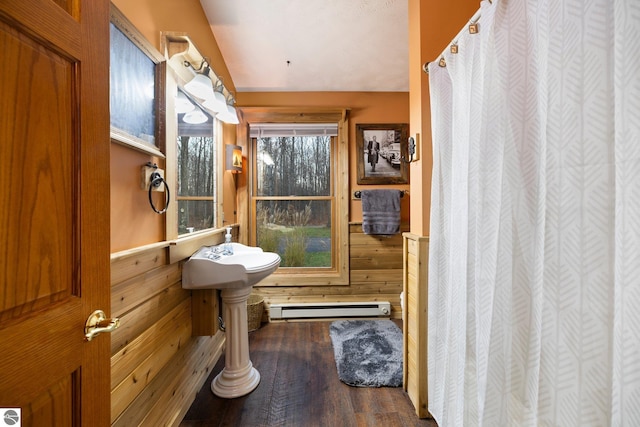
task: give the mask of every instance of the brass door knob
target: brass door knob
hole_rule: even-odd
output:
[[[119,318],[115,318],[111,319],[107,318],[105,314],[102,310],[95,310],[89,317],[86,322],[84,331],[85,333],[85,339],[90,342],[93,338],[101,333],[111,332],[118,328],[119,324]]]

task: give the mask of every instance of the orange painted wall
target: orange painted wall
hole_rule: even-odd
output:
[[[300,106],[307,107],[332,107],[349,108],[349,141],[350,145],[349,156],[349,181],[351,198],[350,209],[350,221],[357,222],[362,222],[362,211],[360,199],[353,199],[353,192],[362,189],[387,188],[395,188],[403,190],[409,190],[409,185],[401,185],[387,186],[371,185],[361,186],[357,185],[356,142],[356,124],[387,123],[409,123],[409,94],[405,92],[281,92],[277,93],[269,92],[246,92],[237,94],[237,106],[265,107],[263,106],[280,107]],[[401,207],[402,222],[409,222],[409,197],[403,197]]]
[[[148,161],[156,163],[162,168],[164,163],[153,157],[112,142],[110,163],[111,173],[111,194],[110,198],[111,218],[111,253],[157,242],[163,240],[165,232],[164,223],[164,215],[158,215],[151,209],[148,199],[148,193],[141,188],[141,167]],[[155,206],[160,209],[164,207],[164,200],[158,192],[153,198]]]
[[[235,87],[216,41],[212,33],[199,0],[111,0],[148,40],[159,50],[162,31],[183,32],[187,33],[198,49],[210,59],[212,67],[218,75],[222,77],[227,88],[234,92]]]
[[[147,192],[140,188],[140,167],[150,160],[164,168],[164,161],[112,143],[110,164],[111,170],[111,253],[165,240],[165,216],[156,214],[149,205]],[[113,2],[153,46],[160,51],[161,31],[170,31],[187,33],[199,50],[211,60],[211,64],[216,73],[223,77],[225,84],[231,91],[235,91],[235,87],[200,4],[199,0],[113,0]],[[235,190],[232,177],[225,173],[223,184],[224,192],[224,219],[235,219]],[[225,125],[225,143],[236,143],[235,127]],[[159,194],[155,205],[161,207],[165,205]]]
[[[420,134],[420,161],[411,165],[412,184],[411,189],[412,196],[410,209],[411,215],[411,233],[421,236],[429,236],[430,217],[431,179],[433,162],[432,155],[430,109],[428,75],[421,69],[424,63],[436,60],[441,53],[479,8],[479,1],[461,0],[409,0],[409,42],[410,108],[411,114],[410,121],[411,135]]]
[[[350,108],[350,192],[364,188],[377,188],[381,186],[360,186],[356,185],[355,125],[359,123],[410,123],[409,135],[421,134],[421,161],[410,166],[410,185],[393,187],[409,191],[411,196],[403,198],[402,213],[403,222],[411,219],[411,231],[419,235],[428,235],[432,160],[428,76],[422,72],[422,64],[435,59],[479,7],[479,1],[459,0],[409,0],[410,69],[410,93],[360,92],[291,92],[287,93],[259,92],[237,93],[237,106],[324,106]],[[143,191],[137,190],[139,166],[151,159],[147,156],[113,145],[111,154],[112,252],[162,240],[164,236],[163,217],[155,214],[150,208]],[[216,73],[220,74],[231,91],[236,91],[233,82],[198,0],[138,0],[134,2],[127,0],[112,0],[153,45],[160,48],[160,31],[174,31],[188,33],[200,51],[210,58]],[[225,218],[233,218],[236,197],[227,193],[233,187],[225,176]],[[360,201],[351,199],[349,220],[357,222],[362,220]],[[126,232],[129,227],[135,227],[135,233]],[[234,136],[228,134],[227,139],[233,141]],[[131,181],[125,181],[124,177],[130,177]]]

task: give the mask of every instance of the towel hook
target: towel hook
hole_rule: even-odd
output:
[[[414,157],[416,150],[416,143],[414,138],[413,137],[409,137],[408,142],[408,146],[409,160],[408,160],[403,156],[401,156],[401,161],[408,164],[414,161]]]

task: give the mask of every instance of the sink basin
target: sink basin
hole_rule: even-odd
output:
[[[280,263],[280,255],[270,252],[264,252],[260,247],[252,247],[232,242],[233,254],[227,255],[222,252],[222,246],[204,247],[197,251],[183,266],[182,279],[182,287],[186,289],[231,289],[252,286],[275,271]]]
[[[278,254],[264,251],[260,248],[247,246],[237,243],[232,243],[233,254],[226,253],[223,245],[201,248],[187,260],[182,269],[182,287],[186,289],[219,289],[223,303],[224,317],[226,321],[225,367],[214,379],[211,384],[211,389],[215,395],[225,398],[234,398],[246,395],[255,389],[260,381],[260,373],[253,367],[249,354],[247,315],[247,301],[254,285],[277,269],[281,260]]]

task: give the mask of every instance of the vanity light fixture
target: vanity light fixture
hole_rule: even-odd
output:
[[[211,79],[209,78],[210,68],[208,62],[204,58],[199,67],[195,68],[190,62],[185,60],[183,63],[185,67],[193,69],[196,75],[183,87],[192,95],[205,100],[209,100],[214,98],[214,92]]]
[[[215,73],[212,73],[206,58],[203,58],[202,62],[197,69],[187,60],[182,61],[184,66],[193,70],[195,75],[189,82],[184,85],[184,89],[192,95],[200,99],[206,100],[202,105],[207,109],[215,113],[217,118],[222,121],[229,124],[239,124],[237,112],[233,104],[234,100],[230,92],[226,99],[223,93],[225,89],[221,79],[217,78],[214,86],[211,79],[211,73],[216,78]],[[202,111],[198,111],[202,114]]]

